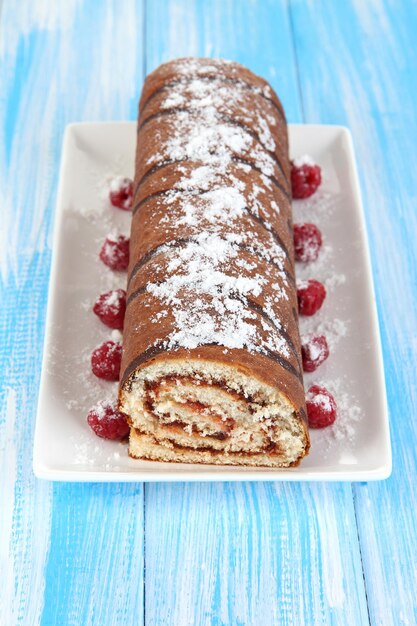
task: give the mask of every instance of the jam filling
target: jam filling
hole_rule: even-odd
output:
[[[270,441],[267,446],[257,451],[245,451],[229,452],[228,454],[233,457],[234,456],[245,456],[249,457],[254,456],[261,454],[273,454],[278,456],[282,454],[282,452],[279,446],[276,442]],[[177,450],[192,451],[198,450],[204,452],[208,452],[213,455],[218,455],[221,451],[215,448],[209,446],[202,448],[193,448],[179,444],[175,442],[170,442],[170,446]],[[135,428],[135,432],[139,436],[143,434],[140,430]],[[154,440],[154,444],[160,444],[161,442],[155,439]]]
[[[209,433],[203,433],[196,424],[188,424],[179,418],[172,420],[169,413],[156,413],[156,404],[161,388],[177,383],[195,385],[195,379],[185,376],[178,377],[172,376],[167,376],[159,380],[145,383],[145,392],[144,407],[146,411],[167,433],[167,438],[174,433],[181,434],[186,433],[198,439],[203,439],[205,444],[208,440],[213,439],[221,441],[229,440],[236,425],[235,419],[225,418],[214,411],[207,405],[195,400],[190,400],[178,403],[181,407],[185,407],[192,413],[203,416],[219,429]],[[253,399],[230,389],[226,384],[219,381],[213,384],[207,383],[201,383],[207,386],[211,386],[221,389],[238,400],[243,401],[247,404],[249,412],[254,413],[251,405]],[[263,453],[280,452],[277,445],[270,437],[265,446],[255,452],[242,451],[237,453],[248,455]],[[171,441],[170,443],[176,447],[190,450],[201,449],[185,446]],[[205,445],[200,448],[215,453],[220,451],[209,445]],[[271,435],[275,429],[271,427]],[[139,434],[141,431],[136,429]]]

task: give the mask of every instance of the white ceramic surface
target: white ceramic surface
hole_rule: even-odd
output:
[[[306,387],[315,382],[329,385],[341,407],[335,427],[311,432],[311,452],[298,468],[282,470],[158,463],[132,460],[127,456],[127,445],[103,440],[95,436],[86,423],[87,410],[99,400],[116,393],[116,385],[97,380],[90,372],[89,356],[93,348],[113,334],[91,313],[91,307],[99,293],[124,284],[125,276],[112,273],[97,260],[101,243],[110,231],[129,232],[130,214],[110,207],[107,198],[108,182],[116,175],[132,176],[136,131],[135,122],[74,124],[67,128],[64,141],[57,206],[43,364],[35,436],[33,465],[36,476],[52,480],[73,481],[277,480],[372,480],[385,478],[391,473],[391,452],[380,340],[363,212],[350,133],[344,127],[317,125],[290,125],[291,157],[309,154],[321,165],[324,175],[323,186],[311,200],[295,202],[294,221],[314,221],[323,232],[325,246],[320,261],[298,270],[299,278],[309,276],[325,282],[328,293],[324,306],[314,319],[301,319],[301,334],[313,331],[328,332],[331,345],[331,356],[315,373],[306,376]]]

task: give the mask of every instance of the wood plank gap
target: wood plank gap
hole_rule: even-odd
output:
[[[367,611],[369,626],[371,626],[371,619],[368,598],[368,594],[365,573],[362,551],[360,536],[359,527],[357,516],[357,511],[356,494],[354,490],[354,486],[355,485],[351,484],[352,497],[353,501],[353,506],[356,528],[361,565],[362,575],[364,585],[364,589],[366,602]]]
[[[143,483],[143,581],[142,585],[143,589],[143,625],[146,626],[146,507],[147,487],[146,483]]]

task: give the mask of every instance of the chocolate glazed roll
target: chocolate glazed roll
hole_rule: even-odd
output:
[[[287,127],[282,105],[268,84],[240,65],[220,60],[182,59],[162,65],[146,79],[140,103],[126,319],[124,329],[119,406],[128,417],[131,428],[129,452],[132,457],[160,461],[280,467],[295,466],[310,449],[306,422],[294,269]]]

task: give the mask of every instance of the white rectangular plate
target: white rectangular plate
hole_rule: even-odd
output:
[[[311,452],[299,467],[286,470],[147,462],[129,459],[126,444],[102,440],[95,436],[86,423],[86,415],[90,407],[104,397],[115,396],[117,384],[97,380],[90,371],[89,358],[94,347],[113,335],[90,310],[98,294],[111,288],[124,287],[125,275],[112,273],[97,259],[101,243],[109,232],[129,232],[130,214],[111,207],[107,199],[109,181],[116,175],[132,176],[136,136],[136,123],[111,123],[74,124],[67,128],[64,141],[55,224],[55,232],[43,364],[34,445],[34,472],[38,477],[63,481],[300,480],[370,480],[386,478],[391,472],[391,454],[386,400],[378,325],[363,212],[350,133],[344,127],[315,125],[289,125],[292,158],[307,154],[322,166],[323,184],[310,200],[294,202],[294,222],[314,222],[322,229],[324,244],[318,261],[297,269],[298,279],[310,277],[325,282],[327,298],[320,312],[311,318],[301,318],[301,333],[319,332],[327,336],[331,354],[315,373],[305,376],[306,389],[314,382],[325,385],[333,392],[338,404],[338,418],[332,427],[311,432]]]

